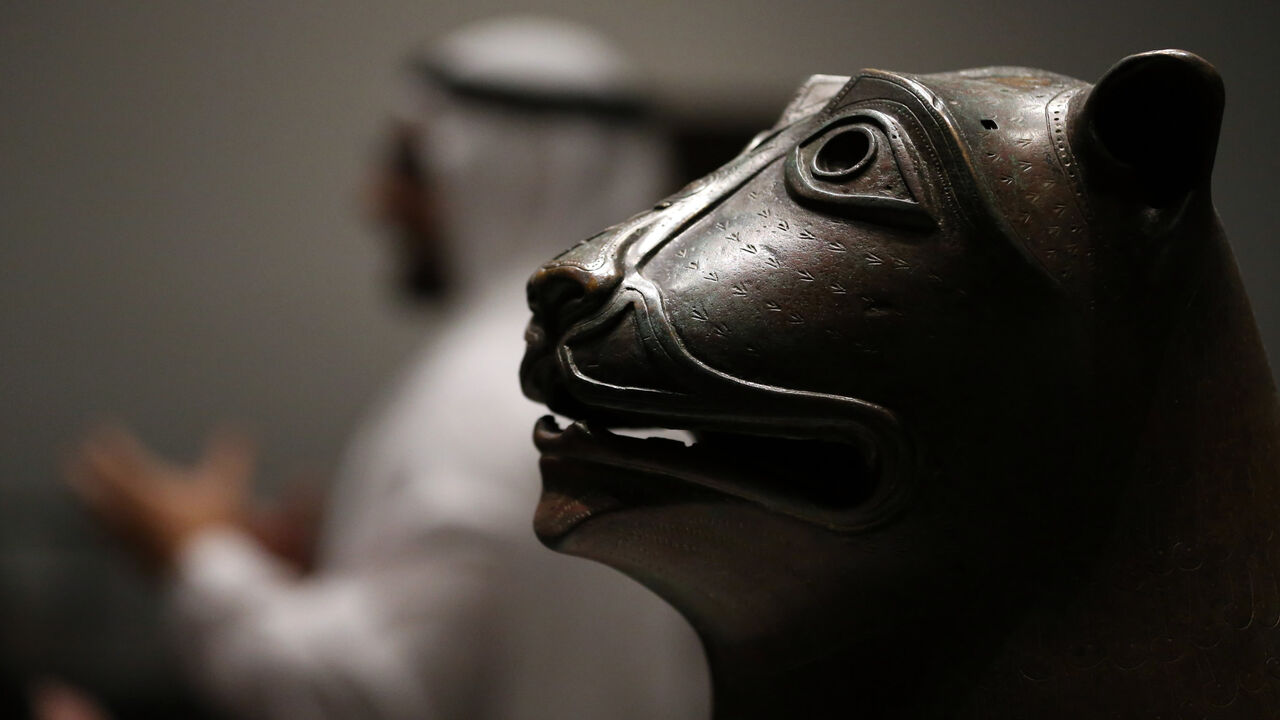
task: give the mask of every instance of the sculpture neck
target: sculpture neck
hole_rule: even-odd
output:
[[[915,694],[937,697],[944,675],[932,658],[926,656],[928,647],[909,642],[903,647],[856,647],[815,659],[779,658],[773,673],[755,674],[731,663],[716,661],[728,654],[711,644],[707,645],[712,674],[714,720],[809,718],[833,717],[833,709],[846,708],[846,718],[874,720],[892,717],[934,717],[915,714]],[[914,663],[904,664],[904,649],[916,658]]]
[[[1126,707],[1125,716],[1171,716],[1193,707],[1197,717],[1226,718],[1271,717],[1280,705],[1267,664],[1280,638],[1280,539],[1273,529],[1280,514],[1280,486],[1278,482],[1280,423],[1273,381],[1241,284],[1224,240],[1205,250],[1186,301],[1172,306],[1170,340],[1152,360],[1153,382],[1146,410],[1135,416],[1141,429],[1136,449],[1120,473],[1099,468],[1098,492],[1114,492],[1096,558],[1058,588],[1062,597],[1048,597],[1029,614],[975,689],[968,717],[1104,717]]]

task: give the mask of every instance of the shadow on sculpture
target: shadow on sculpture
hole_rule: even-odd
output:
[[[1093,86],[1037,69],[999,67],[923,76],[868,70],[854,77],[814,76],[779,120],[730,163],[654,207],[573,247],[538,270],[528,288],[534,316],[521,375],[525,393],[578,422],[562,430],[548,417],[536,427],[545,486],[535,530],[555,550],[600,560],[633,576],[679,607],[702,636],[712,669],[717,718],[898,717],[922,718],[1271,717],[1280,709],[1280,597],[1275,390],[1245,295],[1209,196],[1224,95],[1216,70],[1193,54],[1168,50],[1125,58]],[[691,429],[696,444],[615,435],[623,426]]]

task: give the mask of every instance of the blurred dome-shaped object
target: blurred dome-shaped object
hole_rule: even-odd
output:
[[[632,65],[607,39],[588,27],[561,20],[528,16],[494,18],[466,26],[450,34],[424,58],[423,67],[449,86],[529,96],[593,99],[631,97],[640,95],[639,79]]]

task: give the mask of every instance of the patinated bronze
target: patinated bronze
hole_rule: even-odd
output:
[[[1125,58],[1094,85],[1040,70],[1001,67],[919,76],[866,69],[854,77],[814,76],[771,129],[720,170],[546,263],[529,282],[533,321],[522,376],[525,393],[576,421],[562,430],[548,417],[535,430],[545,482],[535,529],[555,549],[609,563],[645,583],[685,612],[704,640],[713,674],[717,718],[1272,718],[1280,711],[1280,556],[1276,394],[1251,313],[1209,193],[1224,96],[1216,70],[1195,55],[1168,50]],[[621,426],[693,430],[697,443],[617,436]]]

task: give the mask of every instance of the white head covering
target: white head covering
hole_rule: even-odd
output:
[[[638,112],[639,87],[630,64],[598,34],[578,25],[539,18],[507,17],[471,25],[450,35],[422,64],[419,119],[424,119],[424,163],[436,185],[449,233],[450,278],[462,294],[474,293],[483,282],[501,282],[520,269],[528,273],[562,249],[646,207],[669,190],[669,158],[664,145]]]
[[[638,80],[626,59],[607,41],[589,28],[563,21],[531,16],[507,16],[467,26],[449,35],[432,53],[432,61],[436,68],[457,81],[471,85],[550,95],[574,94],[583,96],[612,97],[638,91]]]

